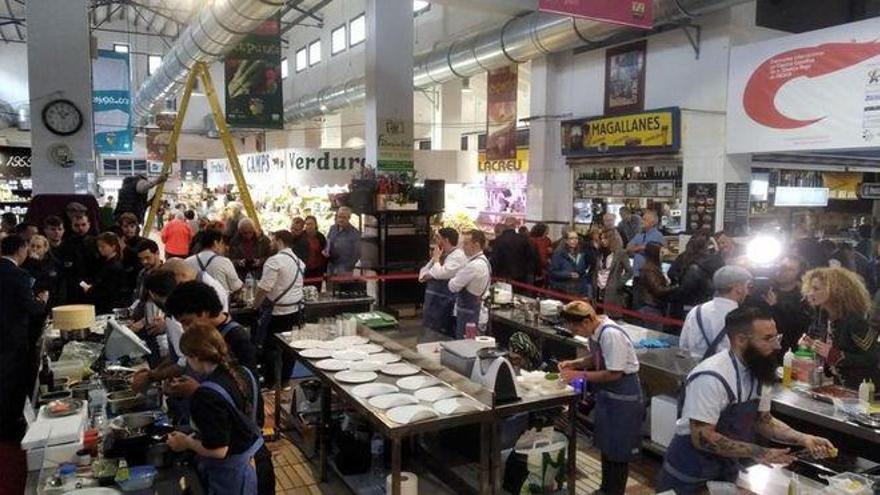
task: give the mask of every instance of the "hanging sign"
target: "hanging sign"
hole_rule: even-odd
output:
[[[727,152],[732,153],[751,153],[870,148],[880,147],[880,43],[876,35],[880,28],[880,18],[863,21],[733,48],[731,52],[727,120]]]
[[[171,146],[171,140],[173,129],[177,114],[172,112],[164,112],[156,115],[155,120],[157,128],[151,128],[146,130],[146,137],[147,159],[150,161],[163,162],[167,153]],[[176,162],[176,156],[171,159]]]
[[[648,112],[611,117],[603,117],[563,121],[562,126],[562,154],[568,156],[587,156],[656,153],[674,153],[680,149],[680,110],[676,108],[668,108]]]
[[[646,29],[653,28],[653,0],[540,0],[538,10],[576,17]]]
[[[527,173],[529,166],[529,148],[520,148],[516,150],[516,158],[507,160],[486,160],[486,152],[480,152],[478,156],[478,173],[483,174],[510,173]]]
[[[377,170],[382,171],[410,171],[414,170],[413,153],[413,137],[412,126],[404,119],[394,119],[388,118],[383,120],[380,126],[378,136],[378,151]]]
[[[364,149],[320,149],[290,148],[261,153],[240,154],[239,161],[248,183],[254,185],[303,185],[316,186],[332,184],[347,184],[360,170],[364,165]],[[212,188],[236,182],[225,158],[207,160],[207,185]]]
[[[263,23],[253,32],[245,37],[225,58],[226,118],[227,122],[231,127],[284,129],[281,66],[280,16],[277,15]]]
[[[515,160],[517,147],[516,142],[518,72],[516,64],[499,69],[489,71],[487,85],[487,134],[486,153],[487,159],[491,161],[502,160]]]
[[[96,152],[104,154],[132,153],[133,133],[131,126],[130,54],[107,50],[98,50],[98,56],[93,63],[93,101],[95,146]]]

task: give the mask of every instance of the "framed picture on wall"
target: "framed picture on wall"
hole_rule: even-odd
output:
[[[605,115],[610,115],[641,112],[644,108],[647,40],[642,40],[637,42],[617,47],[606,50],[605,95],[604,105]]]

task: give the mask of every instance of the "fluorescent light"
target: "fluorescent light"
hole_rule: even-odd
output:
[[[413,3],[413,11],[415,12],[419,12],[429,7],[429,3],[428,1],[420,0],[414,0]]]
[[[764,235],[756,237],[747,244],[746,252],[748,259],[759,265],[767,265],[777,260],[782,253],[782,244],[777,238]]]

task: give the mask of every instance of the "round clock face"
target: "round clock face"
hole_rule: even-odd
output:
[[[83,123],[83,119],[81,113],[74,103],[67,100],[56,100],[47,104],[44,108],[42,114],[43,121],[46,127],[53,133],[64,136],[71,135],[77,132],[81,127]]]

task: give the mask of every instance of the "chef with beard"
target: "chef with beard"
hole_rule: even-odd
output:
[[[691,371],[685,384],[683,402],[674,437],[667,450],[656,491],[674,490],[678,494],[698,493],[704,490],[707,481],[735,481],[743,463],[788,464],[794,459],[790,448],[768,448],[756,443],[758,436],[786,446],[803,447],[815,458],[835,457],[837,449],[826,439],[796,431],[770,414],[771,396],[781,338],[771,314],[763,308],[743,307],[734,310],[727,315],[725,329],[731,344],[730,349],[708,358]]]

